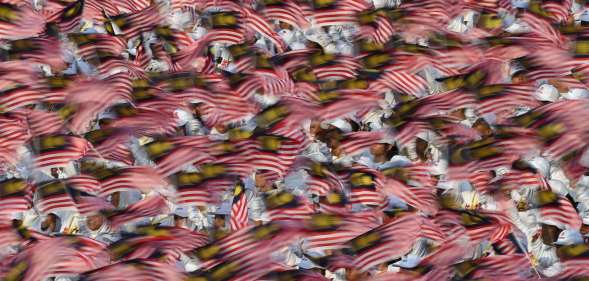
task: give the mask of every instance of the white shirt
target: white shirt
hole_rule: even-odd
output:
[[[338,53],[345,55],[353,55],[354,51],[353,46],[351,43],[341,40],[339,40],[336,42],[336,46]]]
[[[526,23],[518,19],[516,19],[513,23],[506,27],[504,30],[510,33],[522,33],[531,32],[532,30]]]
[[[561,99],[566,99],[570,100],[577,99],[584,99],[589,98],[589,91],[585,90],[587,89],[576,88],[572,88],[574,89],[570,89],[568,92],[564,93],[561,94]]]
[[[283,29],[278,32],[279,35],[287,45],[289,45],[294,42],[295,38],[295,33],[292,31],[288,29]]]
[[[256,102],[257,102],[265,108],[272,105],[276,103],[280,100],[280,97],[279,96],[271,95],[267,94],[263,95],[257,93],[253,95]]]
[[[174,115],[177,122],[177,125],[178,127],[183,126],[191,120],[193,119],[193,118],[192,114],[189,113],[184,110],[180,109],[176,109],[174,112]]]
[[[328,160],[330,156],[330,152],[329,149],[326,144],[320,141],[316,140],[309,144],[303,153],[303,155],[310,158],[315,161],[322,162],[324,162]]]
[[[474,19],[474,12],[469,10],[463,14],[456,17],[456,18],[452,19],[450,23],[449,22],[448,30],[460,33],[466,32],[473,27]]]
[[[394,7],[400,4],[401,2],[401,0],[372,0],[373,4],[374,5],[376,9],[387,7]]]
[[[541,101],[547,101],[554,102],[558,100],[559,96],[559,92],[556,87],[550,84],[542,84],[537,90],[534,95],[535,95],[536,99],[537,99]]]

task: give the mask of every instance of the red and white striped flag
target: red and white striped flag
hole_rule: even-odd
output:
[[[85,139],[73,136],[61,135],[50,135],[41,137],[36,141],[38,152],[35,164],[37,168],[43,168],[62,167],[67,165],[71,162],[82,158],[90,149],[90,143]]]
[[[169,212],[169,208],[165,199],[160,195],[153,195],[145,198],[136,203],[135,203],[120,211],[117,211],[107,216],[108,219],[113,227],[116,228],[121,225],[128,222],[138,219],[146,217],[151,217],[159,215],[159,214]]]
[[[59,180],[55,180],[40,185],[36,191],[39,197],[38,202],[38,206],[40,211],[45,214],[48,214],[55,211],[64,210],[70,210],[75,211],[77,210],[76,205],[69,193],[65,182]]]
[[[234,188],[234,196],[232,200],[231,210],[230,215],[230,226],[232,231],[238,230],[246,226],[247,226],[249,218],[248,217],[248,206],[247,197],[242,183],[237,183]]]

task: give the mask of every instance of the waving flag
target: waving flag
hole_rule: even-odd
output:
[[[244,189],[242,185],[238,183],[234,188],[234,196],[231,208],[230,221],[231,229],[234,231],[242,228],[246,226],[249,220],[248,215],[248,208],[246,195]]]

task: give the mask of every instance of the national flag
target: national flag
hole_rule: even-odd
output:
[[[348,241],[347,245],[349,250],[354,257],[354,261],[358,269],[362,270],[366,270],[381,263],[390,261],[405,254],[410,248],[420,230],[420,220],[414,215],[404,215],[397,219],[391,221],[364,233]]]
[[[231,210],[230,217],[230,225],[232,231],[238,230],[244,227],[248,224],[248,210],[247,199],[244,188],[243,184],[237,183],[234,187],[234,196],[232,200]]]
[[[152,217],[162,213],[168,211],[168,207],[165,199],[160,195],[153,195],[145,198],[133,204],[122,210],[107,213],[107,218],[110,222],[113,227],[116,228],[125,223],[138,219],[145,217]]]
[[[82,20],[82,15],[85,8],[86,0],[79,0],[66,6],[61,10],[46,18],[47,22],[55,22],[59,28],[60,31],[65,33],[71,31],[76,28],[80,23],[81,18]]]
[[[0,182],[0,215],[8,215],[13,213],[24,212],[30,208],[32,204],[32,200],[33,190],[31,184],[22,179],[8,179]]]
[[[110,20],[105,23],[105,28],[108,33],[114,34],[114,30],[113,25],[115,25],[123,32],[123,36],[128,40],[133,38],[139,35],[143,32],[149,31],[155,28],[163,19],[159,11],[158,6],[152,4],[148,7],[131,14],[124,14],[111,17]]]
[[[90,148],[90,144],[85,139],[77,137],[64,135],[50,135],[46,136],[43,136],[35,140],[35,144],[37,155],[35,166],[41,168],[62,167],[67,165],[72,161],[78,160],[84,156]]]
[[[305,251],[320,251],[342,249],[346,247],[346,242],[365,232],[377,227],[378,225],[378,220],[375,212],[346,213],[336,214],[321,213],[313,215],[309,220],[304,223],[309,233],[305,235],[306,242],[305,247]]]
[[[265,196],[264,200],[267,208],[268,215],[272,221],[298,221],[307,219],[313,214],[313,209],[309,202],[303,198],[299,198],[293,194],[285,191]]]
[[[582,221],[577,212],[575,208],[571,202],[565,198],[559,197],[554,203],[545,205],[539,208],[541,222],[553,224],[563,228],[568,227],[574,229],[578,229],[582,226]]]
[[[68,188],[65,182],[60,180],[56,180],[40,184],[36,191],[38,195],[38,199],[39,209],[42,213],[47,214],[55,211],[62,210],[70,210],[74,211],[77,210],[75,203],[68,192]]]

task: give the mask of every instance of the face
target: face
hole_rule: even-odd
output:
[[[41,229],[50,233],[56,231],[56,223],[57,219],[55,215],[51,214],[47,216],[47,218],[42,222],[41,226]]]
[[[18,227],[22,225],[23,221],[19,219],[13,219],[12,221],[12,225],[16,227]]]
[[[268,182],[266,178],[261,174],[256,174],[255,177],[255,184],[257,188],[263,188],[267,186],[268,184]]]
[[[89,229],[93,231],[95,231],[99,229],[103,224],[104,222],[104,218],[102,215],[98,214],[96,215],[92,215],[87,217],[86,223]]]
[[[181,228],[185,227],[187,223],[187,219],[179,216],[174,216],[174,225]]]
[[[215,217],[214,222],[214,226],[217,228],[224,228],[225,226],[225,220],[224,216],[220,215],[216,216]]]
[[[418,156],[422,161],[426,161],[429,159],[428,150],[429,145],[426,141],[419,138],[417,138],[416,143],[416,152]]]
[[[58,176],[58,169],[56,168],[51,168],[51,175],[55,178],[59,177]]]
[[[339,143],[337,144],[330,147],[332,147],[331,154],[334,156],[338,157],[342,155],[343,154],[343,150],[339,144]]]
[[[220,134],[221,132],[221,134],[226,132],[227,130],[226,126],[223,125],[223,124],[219,124],[215,126],[215,128]]]
[[[512,83],[516,84],[519,83],[523,83],[527,81],[526,77],[523,75],[517,75],[512,77]]]
[[[375,144],[370,147],[370,153],[375,156],[380,156],[386,153],[386,144],[380,143],[377,144]]]
[[[364,280],[368,277],[367,274],[369,273],[364,273],[358,270],[354,269],[349,269],[351,270],[346,270],[346,279],[351,281],[355,281]]]
[[[319,133],[321,129],[320,124],[320,122],[316,121],[312,121],[311,125],[310,126],[310,134],[314,137]]]
[[[483,122],[479,122],[479,123],[474,125],[473,128],[478,131],[481,135],[486,136],[493,134],[491,129],[487,124]]]
[[[458,119],[463,120],[467,117],[465,115],[465,111],[464,109],[461,109],[454,111],[449,114],[453,117],[460,118]]]
[[[589,234],[589,225],[583,224],[581,227],[580,232],[584,235]]]

